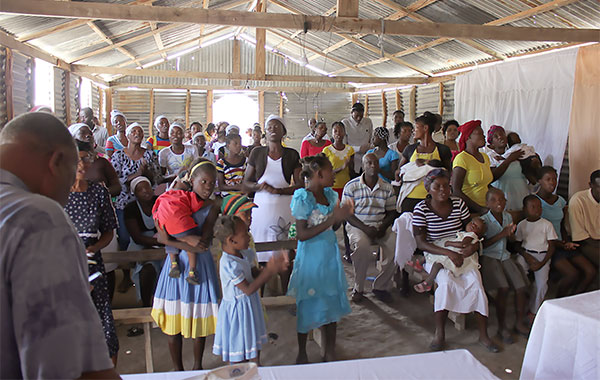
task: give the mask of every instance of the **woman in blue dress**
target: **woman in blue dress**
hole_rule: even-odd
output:
[[[325,339],[325,361],[335,361],[335,346],[337,322],[351,311],[346,293],[347,285],[334,230],[338,228],[342,221],[348,218],[352,211],[350,205],[339,207],[337,194],[331,187],[335,181],[332,165],[324,154],[307,157],[302,160],[303,167],[302,175],[305,179],[306,188],[295,190],[291,204],[292,214],[296,221],[298,248],[287,294],[296,298],[297,312],[298,351],[297,364],[307,363],[306,343],[308,331],[322,327]]]
[[[212,163],[204,159],[196,159],[184,181],[190,185],[194,195],[204,201],[204,206],[192,214],[197,229],[202,231],[202,236],[198,236],[198,243],[193,246],[175,239],[168,239],[162,226],[158,226],[159,242],[182,250],[178,258],[182,273],[189,273],[190,268],[188,255],[193,252],[197,255],[195,271],[199,280],[199,285],[193,285],[187,282],[184,276],[170,277],[171,264],[170,260],[165,260],[157,283],[151,314],[155,322],[169,338],[169,350],[176,371],[184,370],[182,356],[182,338],[194,338],[194,370],[202,369],[202,359],[206,337],[214,334],[216,330],[219,296],[219,287],[213,258],[208,248],[210,244],[204,238],[205,231],[212,233],[219,209],[209,198],[214,190],[216,179],[216,168]],[[189,235],[190,239],[196,237]]]
[[[396,151],[388,148],[389,133],[388,129],[384,127],[377,127],[374,131],[372,141],[373,148],[367,151],[367,153],[374,153],[379,160],[380,174],[379,173],[380,178],[389,183],[395,179],[395,173],[398,168],[400,155]]]

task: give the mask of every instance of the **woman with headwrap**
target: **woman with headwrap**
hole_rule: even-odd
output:
[[[158,133],[154,136],[149,137],[145,144],[146,149],[153,150],[157,154],[163,149],[168,147],[171,145],[169,137],[170,125],[168,118],[164,115],[160,115],[155,118],[154,124],[153,124]]]
[[[388,147],[389,135],[389,130],[384,127],[377,127],[374,131],[372,138],[372,142],[373,148],[367,151],[367,153],[374,153],[379,160],[379,164],[380,170],[379,177],[390,184],[395,177],[395,173],[398,167],[399,157],[400,157],[398,153]]]
[[[522,209],[523,205],[522,201],[529,193],[529,189],[526,178],[523,173],[518,159],[523,155],[523,151],[519,149],[511,153],[505,158],[504,157],[507,150],[507,138],[506,133],[503,127],[496,125],[492,125],[489,129],[487,135],[487,141],[488,145],[484,151],[489,157],[491,170],[494,180],[491,185],[503,191],[507,201],[505,211],[518,211]]]
[[[254,148],[249,158],[243,182],[243,190],[247,193],[256,192],[254,202],[259,207],[253,209],[251,231],[256,242],[266,242],[288,240],[288,234],[292,219],[290,204],[294,190],[303,187],[304,183],[300,175],[301,168],[299,154],[295,149],[282,147],[282,140],[287,131],[282,118],[271,114],[267,120],[265,129],[267,142],[267,146]],[[258,262],[267,262],[272,255],[272,251],[258,253]],[[289,272],[287,277],[282,274],[284,291],[286,291]]]
[[[493,175],[490,168],[490,162],[489,158],[485,153],[481,153],[479,149],[485,146],[485,139],[480,120],[472,120],[459,127],[460,137],[458,144],[460,152],[455,158],[453,162],[452,179],[452,189],[454,195],[464,200],[472,213],[482,214],[487,211],[486,206],[486,195],[489,186],[493,179]]]
[[[122,188],[114,204],[118,220],[117,239],[118,244],[121,251],[127,250],[130,242],[130,235],[126,227],[124,215],[124,210],[127,204],[136,199],[130,190],[130,182],[136,177],[142,175],[146,177],[156,185],[161,182],[161,172],[156,153],[152,150],[145,149],[141,146],[144,136],[144,132],[141,126],[137,123],[132,123],[126,128],[125,133],[128,140],[128,145],[122,150],[116,151],[112,157],[111,162],[119,178]],[[127,269],[123,282],[118,287],[119,292],[125,292],[131,283]]]
[[[86,179],[93,182],[102,183],[108,188],[111,197],[117,196],[121,190],[121,186],[116,173],[113,167],[109,161],[94,151],[94,159],[90,166],[86,172]],[[76,140],[88,143],[93,147],[95,146],[94,136],[88,125],[81,123],[77,123],[70,126],[69,130],[71,134]]]
[[[425,183],[428,193],[428,197],[415,206],[413,214],[413,229],[417,247],[423,251],[431,254],[448,256],[456,266],[463,265],[463,258],[469,256],[479,249],[479,244],[468,244],[460,254],[448,249],[436,246],[432,241],[449,237],[454,237],[458,231],[463,231],[471,220],[471,216],[465,203],[462,199],[451,196],[449,179],[450,175],[445,169],[434,169],[426,175]],[[472,268],[456,278],[446,269],[442,269],[438,274],[435,280],[438,286],[435,291],[434,304],[435,322],[436,326],[434,339],[430,345],[431,349],[435,351],[443,350],[445,345],[445,324],[448,312],[465,313],[475,312],[479,333],[479,341],[489,352],[498,352],[499,348],[490,339],[487,332],[488,301],[483,286],[481,277],[478,270]],[[425,268],[429,273],[432,268],[432,263],[426,263]]]
[[[170,146],[159,151],[158,156],[158,161],[163,171],[163,174],[166,175],[165,180],[172,181],[183,167],[187,167],[197,156],[196,146],[192,145],[187,145],[183,143],[184,129],[183,125],[175,122],[170,125],[168,134],[169,136]]]
[[[115,127],[116,133],[108,138],[106,144],[105,149],[106,153],[110,159],[115,152],[121,150],[128,145],[128,140],[125,131],[127,127],[127,121],[125,115],[117,109],[111,111],[111,124]]]

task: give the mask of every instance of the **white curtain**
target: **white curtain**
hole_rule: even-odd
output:
[[[550,165],[559,170],[562,164],[568,133],[574,84],[575,66],[578,49],[574,48],[538,56],[520,59],[478,69],[457,77],[455,88],[455,118],[461,123],[474,119],[481,120],[485,132],[493,124],[500,125],[519,134],[523,143],[534,146],[544,165]]]

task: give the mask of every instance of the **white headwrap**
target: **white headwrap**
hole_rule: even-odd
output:
[[[170,135],[173,129],[176,128],[180,128],[185,134],[185,127],[179,123],[178,122],[174,122],[171,124],[170,125],[168,133]]]
[[[151,187],[151,183],[149,179],[144,176],[138,176],[131,180],[130,185],[130,190],[131,194],[135,195],[135,189],[137,185],[143,182],[147,182]]]
[[[86,124],[82,123],[76,123],[74,124],[70,125],[68,129],[73,138],[81,128],[85,127],[89,128],[90,127]]]
[[[167,116],[163,115],[160,115],[156,117],[153,125],[157,130],[160,123],[160,120],[163,119],[163,118],[168,120]]]
[[[110,112],[111,117],[111,123],[112,125],[116,125],[116,118],[117,116],[121,116],[125,119],[125,123],[127,123],[127,120],[124,114],[120,111],[116,109],[115,109]]]
[[[138,127],[142,129],[143,132],[143,128],[139,123],[135,122],[133,123],[132,123],[126,128],[125,135],[128,136],[133,129],[133,128]]]
[[[228,135],[232,133],[240,134],[240,129],[238,126],[234,125],[230,125],[226,127],[226,135]]]
[[[197,137],[202,136],[204,136],[204,133],[202,132],[198,132],[193,135],[191,140],[192,142],[193,143]]]
[[[265,123],[265,127],[271,120],[276,120],[280,122],[284,127],[285,129],[285,124],[283,119],[280,117],[276,115],[270,114],[272,115],[269,115]]]

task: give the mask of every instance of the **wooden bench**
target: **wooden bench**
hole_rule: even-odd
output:
[[[146,373],[153,373],[153,359],[152,355],[151,332],[153,321],[151,314],[151,307],[143,307],[145,308],[113,309],[113,316],[116,326],[122,325],[137,324],[141,323],[143,326],[145,346],[145,353]]]

